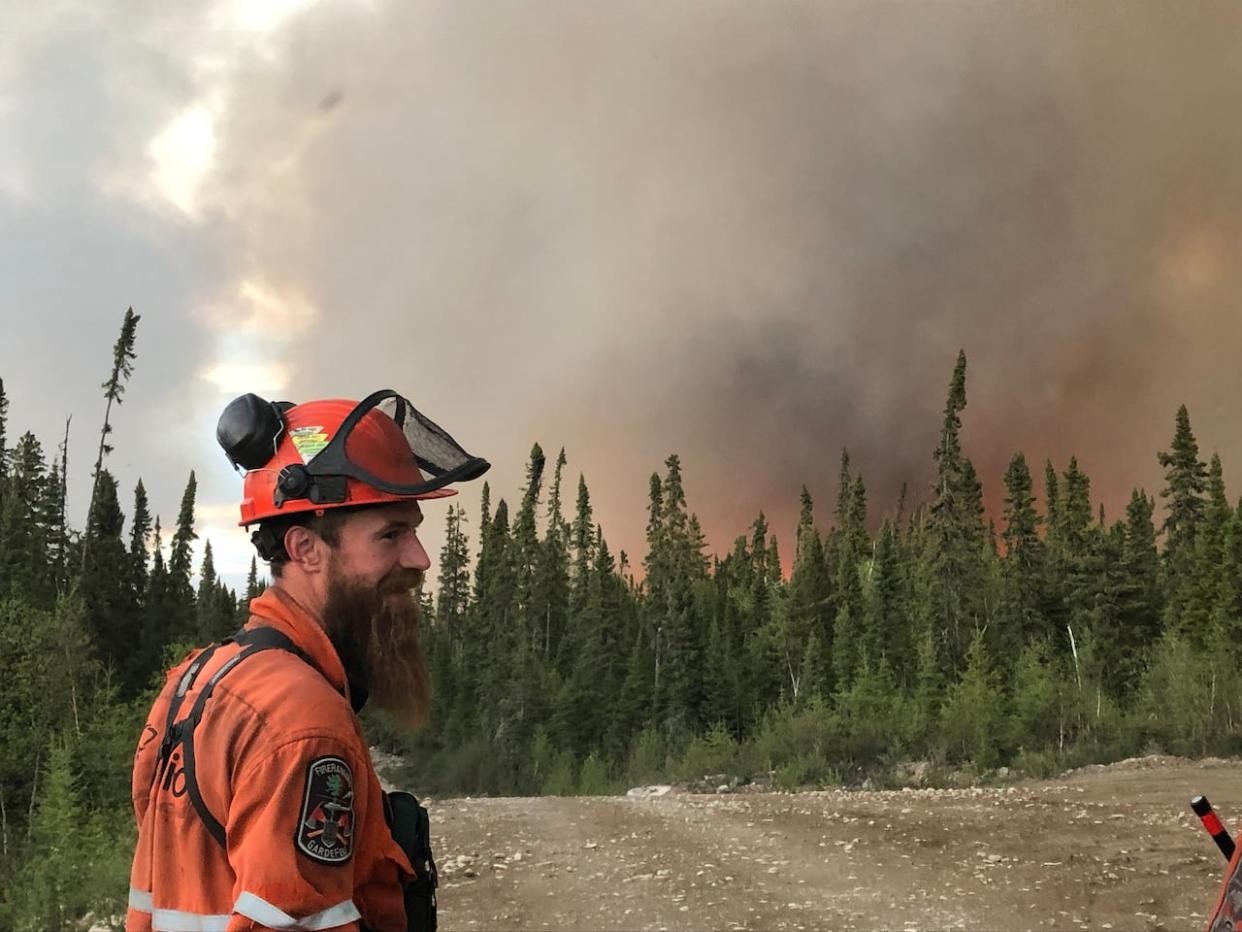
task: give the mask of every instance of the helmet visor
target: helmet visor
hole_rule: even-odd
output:
[[[484,474],[491,466],[486,460],[469,454],[446,431],[416,409],[406,398],[391,390],[382,390],[367,397],[352,410],[328,445],[307,463],[308,472],[317,476],[349,476],[390,494],[416,496],[435,491],[455,482],[472,480]]]

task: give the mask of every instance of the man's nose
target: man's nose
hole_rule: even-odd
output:
[[[424,572],[430,568],[430,560],[425,548],[416,533],[408,536],[407,544],[403,549],[401,555],[401,566],[406,569],[417,570]]]

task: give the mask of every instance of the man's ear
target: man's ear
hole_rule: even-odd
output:
[[[293,526],[287,530],[284,539],[284,546],[290,562],[307,574],[321,573],[326,566],[327,545],[319,535],[303,526]]]

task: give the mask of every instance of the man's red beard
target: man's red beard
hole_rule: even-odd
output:
[[[335,563],[329,572],[327,597],[323,613],[325,631],[336,649],[351,683],[351,689],[364,688],[371,701],[410,727],[422,724],[428,716],[430,701],[430,681],[418,636],[419,605],[411,593],[421,586],[423,575],[420,571],[395,571],[375,585],[344,574]]]

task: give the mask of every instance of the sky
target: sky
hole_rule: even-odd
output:
[[[1157,3],[642,0],[617,4],[500,0],[207,0],[199,4],[53,0],[0,9],[0,375],[11,403],[9,436],[31,429],[53,450],[70,414],[71,513],[83,523],[111,350],[126,306],[140,315],[135,371],[114,421],[112,457],[125,502],[140,475],[167,528],[191,469],[199,480],[198,532],[233,585],[244,579],[252,551],[235,523],[240,484],[214,442],[214,423],[226,402],[245,391],[296,401],[396,388],[492,466],[493,497],[518,498],[531,443],[568,454],[567,497],[583,472],[610,547],[641,561],[649,476],[675,451],[712,549],[723,553],[763,509],[789,556],[802,484],[828,517],[845,447],[870,489],[873,520],[893,511],[901,482],[925,496],[949,377],[959,347],[970,359],[963,439],[998,514],[1005,464],[1020,449],[1037,469],[1077,456],[1109,514],[1119,516],[1135,485],[1157,493],[1177,405],[1187,404],[1204,456],[1220,452],[1234,499],[1242,476],[1237,400],[1242,392],[1242,120],[1242,7],[1229,3]],[[446,503],[429,503],[426,540],[435,560]],[[477,538],[479,482],[464,489],[468,533]]]

